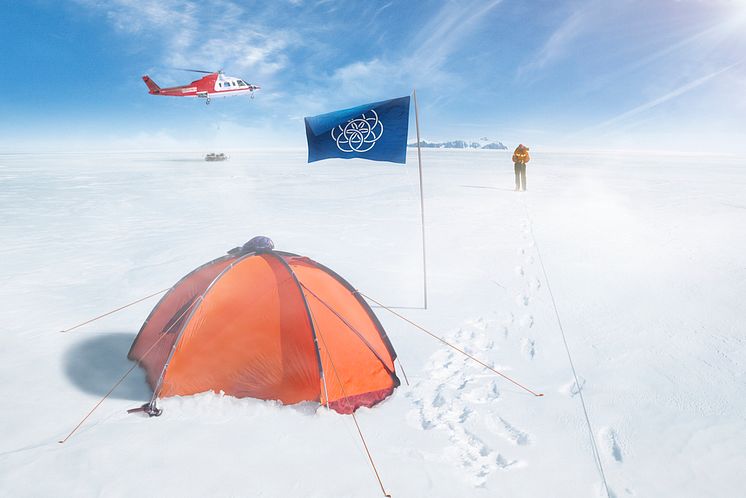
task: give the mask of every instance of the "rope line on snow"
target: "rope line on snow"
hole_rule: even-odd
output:
[[[64,439],[58,441],[58,443],[65,443],[83,424],[93,413],[112,393],[126,378],[139,364],[139,362],[135,362],[111,388],[82,419]],[[181,314],[178,319],[173,322],[168,328],[168,329],[162,332],[160,336],[142,356],[141,360],[145,358],[160,342],[167,334],[195,304],[200,300],[196,299]]]
[[[63,333],[69,332],[82,326],[93,322],[138,303],[150,298],[166,292],[172,288],[170,287],[154,293],[122,306],[98,316],[78,324],[65,330],[59,331]]]
[[[613,497],[609,489],[597,444],[587,408],[572,357],[558,310],[555,298],[552,291],[548,276],[533,229],[533,225],[529,211],[525,201],[524,206],[529,224],[529,230],[540,264],[551,300],[561,335],[578,391],[584,415],[589,432],[593,454],[608,498]]]
[[[433,333],[416,323],[380,303],[374,299],[359,291],[356,291],[365,298],[377,304],[386,310],[434,338],[465,356],[524,390],[537,397],[545,396],[543,393],[538,393],[534,391],[485,363],[454,345],[450,343],[441,337]]]

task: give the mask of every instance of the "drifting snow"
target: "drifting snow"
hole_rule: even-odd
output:
[[[424,154],[431,309],[398,311],[545,395],[538,399],[474,364],[381,309],[377,309],[410,379],[388,401],[357,413],[386,488],[395,497],[511,496],[606,497],[580,400],[583,395],[611,496],[737,496],[746,487],[744,346],[746,217],[744,159],[729,159],[533,153],[526,194],[512,192],[512,165],[506,152],[426,150]],[[258,234],[271,236],[279,249],[303,253],[334,269],[367,294],[390,305],[418,307],[421,277],[416,169],[413,155],[407,166],[333,160],[308,167],[300,153],[231,153],[231,162],[207,164],[199,154],[0,155],[2,259],[0,375],[4,408],[0,413],[0,494],[4,496],[131,496],[145,492],[159,496],[370,497],[381,496],[351,419],[309,403],[293,406],[210,393],[163,400],[164,415],[151,419],[124,413],[150,397],[138,368],[65,445],[57,444],[130,366],[125,354],[155,298],[64,335],[59,330],[170,285],[193,268]],[[548,290],[554,293],[578,377],[573,377]],[[541,271],[539,255],[547,268],[549,283]]]

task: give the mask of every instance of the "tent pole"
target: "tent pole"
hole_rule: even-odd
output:
[[[427,289],[426,253],[425,223],[424,210],[424,204],[422,172],[422,167],[420,137],[418,106],[416,95],[416,89],[413,89],[413,96],[415,111],[415,118],[417,141],[418,165],[421,221],[422,248],[423,266],[423,295],[424,309],[426,310],[428,306]]]

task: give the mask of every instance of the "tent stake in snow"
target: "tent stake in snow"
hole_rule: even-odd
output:
[[[58,441],[58,443],[65,443],[83,424],[93,413],[112,393],[138,365],[138,363],[134,363],[111,388],[81,420],[64,439]],[[160,342],[177,322],[194,306],[194,301],[189,307],[184,310],[178,318],[171,325],[150,347],[143,356],[143,358],[149,354]],[[155,405],[151,406],[156,411]]]

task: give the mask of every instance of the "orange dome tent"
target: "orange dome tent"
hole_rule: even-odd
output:
[[[155,406],[155,398],[198,393],[211,390],[234,396],[276,400],[288,405],[304,401],[318,401],[341,413],[350,413],[362,406],[371,406],[388,397],[399,384],[394,365],[396,354],[382,326],[370,308],[351,285],[330,269],[306,257],[274,250],[270,239],[256,236],[245,245],[196,269],[184,277],[161,299],[143,325],[127,356],[145,368],[147,381],[154,391],[153,400],[143,408],[151,415],[160,413]]]

